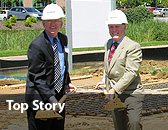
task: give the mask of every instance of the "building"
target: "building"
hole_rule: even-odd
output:
[[[33,0],[23,0],[23,6],[26,7],[33,7]]]
[[[36,3],[35,5],[34,0],[18,0],[18,1],[17,5],[15,5],[11,4],[13,5],[6,3],[6,0],[4,4],[3,1],[5,0],[0,0],[1,4],[1,9],[0,10],[6,9],[10,9],[11,7],[18,6],[31,7],[40,8],[40,9],[45,7],[47,5],[47,1],[48,1],[50,0],[45,0],[45,2],[41,3]],[[64,9],[65,7],[65,0],[52,0],[54,4],[55,3],[56,3]]]
[[[34,3],[34,0],[23,0],[23,6],[28,7],[33,7]],[[63,8],[65,8],[65,0],[53,0],[53,3],[56,3]],[[35,6],[44,6],[42,7],[47,6],[43,4],[45,3],[41,3]]]

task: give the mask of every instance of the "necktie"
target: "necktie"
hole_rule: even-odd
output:
[[[109,53],[108,60],[109,65],[112,59],[114,54],[117,47],[117,44],[119,43],[115,42],[114,43],[111,48]]]
[[[61,73],[60,64],[58,52],[57,45],[57,39],[55,38],[53,39],[54,47],[54,86],[57,92],[59,93],[62,87],[62,82]]]

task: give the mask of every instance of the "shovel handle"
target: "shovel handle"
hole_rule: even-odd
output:
[[[69,94],[71,94],[75,91],[73,89],[72,91],[68,92],[60,99],[58,103],[62,103],[61,104],[65,101]]]
[[[99,87],[97,88],[103,90],[104,95],[105,94],[108,94],[107,90],[104,88]]]

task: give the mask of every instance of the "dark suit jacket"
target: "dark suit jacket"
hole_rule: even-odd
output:
[[[65,71],[64,78],[63,87],[60,93],[59,94],[55,91],[54,86],[54,81],[53,83],[54,75],[54,53],[52,47],[52,46],[47,35],[45,31],[43,31],[30,45],[28,49],[28,73],[27,78],[26,91],[25,100],[29,105],[29,107],[32,107],[32,101],[36,100],[43,101],[44,103],[48,102],[48,101],[51,96],[55,96],[60,95],[59,99],[56,100],[59,100],[65,92],[66,86],[70,83],[70,79],[68,69],[68,54],[65,52],[64,47],[67,46],[67,36],[61,33],[58,33],[58,37],[62,46],[62,51],[63,49],[65,60],[64,58],[65,64]]]

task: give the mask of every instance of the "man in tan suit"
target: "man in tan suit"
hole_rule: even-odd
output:
[[[139,70],[140,64],[142,60],[142,54],[140,45],[137,42],[133,41],[126,36],[125,33],[126,28],[126,24],[128,24],[126,16],[121,10],[115,10],[111,11],[108,17],[107,24],[108,24],[109,32],[112,38],[108,40],[106,44],[105,45],[105,49],[104,64],[105,68],[103,81],[98,83],[96,87],[105,87],[108,92],[107,96],[106,94],[106,99],[111,100],[113,100],[115,96],[118,96],[121,100],[127,107],[127,109],[122,110],[118,109],[114,109],[113,112],[113,117],[114,125],[116,130],[140,130],[142,129],[142,125],[140,123],[142,107],[143,97],[144,99],[143,90],[139,74]]]

